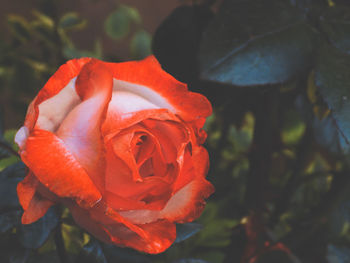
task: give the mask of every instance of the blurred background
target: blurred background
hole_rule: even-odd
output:
[[[67,262],[110,263],[114,262],[131,263],[150,262],[163,263],[350,263],[350,10],[349,0],[89,0],[0,0],[0,181],[0,261],[15,263]],[[189,89],[206,95],[213,105],[214,111],[205,124],[208,137],[205,146],[208,150],[211,164],[208,178],[217,190],[209,199],[202,216],[196,222],[177,226],[178,239],[172,247],[162,254],[153,256],[102,244],[74,224],[68,211],[63,209],[61,218],[52,209],[36,223],[26,226],[20,224],[21,209],[16,196],[16,185],[25,175],[25,168],[16,154],[17,149],[13,142],[14,133],[23,123],[27,106],[53,73],[68,59],[87,56],[114,62],[143,58],[154,53],[164,69],[180,80],[189,84]]]

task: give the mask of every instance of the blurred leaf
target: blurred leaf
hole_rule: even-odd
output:
[[[132,22],[136,23],[140,23],[141,19],[138,12],[135,8],[133,8],[123,5],[121,5],[121,6],[109,15],[105,21],[105,31],[109,37],[118,40],[123,38],[128,34],[130,29],[130,25]]]
[[[93,239],[91,239],[88,244],[86,244],[83,248],[76,261],[78,263],[82,262],[87,263],[107,263],[104,253],[101,246],[99,242]]]
[[[210,247],[217,248],[224,247],[230,244],[231,231],[233,227],[238,225],[240,222],[234,219],[220,217],[218,208],[215,203],[208,203],[205,208],[203,213],[199,219],[199,222],[203,224],[203,229],[197,234],[194,242],[198,245],[206,247]]]
[[[339,247],[332,244],[329,244],[327,250],[327,259],[329,263],[345,263],[350,262],[350,249],[347,247]]]
[[[281,132],[282,132],[281,136],[282,140],[285,144],[294,144],[298,143],[301,138],[306,130],[306,126],[299,114],[297,112],[290,110],[291,111],[287,111],[284,117],[284,124]]]
[[[350,55],[350,21],[346,21],[338,20],[329,21],[323,20],[321,24],[322,25],[325,32],[327,33],[331,43],[337,48],[341,51]]]
[[[175,242],[173,243],[178,243],[183,241],[191,237],[200,231],[203,227],[201,224],[195,223],[187,223],[185,224],[177,224],[176,227],[177,236]]]
[[[20,223],[22,212],[21,210],[14,210],[12,211],[11,211],[0,213],[0,232],[3,233],[7,231]]]
[[[292,6],[288,0],[252,1],[226,0],[215,18],[211,21],[203,34],[199,56],[201,78],[208,80],[241,86],[249,86],[282,83],[303,72],[311,66],[312,55],[316,33],[311,27],[304,23],[304,18],[297,8]]]
[[[151,43],[152,39],[151,35],[147,32],[143,30],[140,30],[136,32],[131,40],[130,46],[130,50],[132,58],[137,59],[142,59],[146,57],[151,54]]]
[[[4,133],[4,123],[3,112],[1,108],[0,109],[0,141],[3,137]]]
[[[102,46],[100,41],[98,40],[96,40],[95,45],[95,50],[93,51],[84,50],[80,50],[74,47],[75,46],[70,46],[68,45],[63,48],[63,54],[66,59],[71,59],[85,57],[91,57],[99,59],[102,59],[103,57],[102,50]]]
[[[153,262],[146,255],[134,250],[127,248],[122,248],[111,245],[103,244],[102,246],[106,259],[107,257],[107,262],[113,262],[134,263],[149,263]]]
[[[195,5],[191,6],[185,5],[177,8],[166,18],[158,28],[153,37],[152,50],[162,66],[165,70],[179,80],[187,83],[196,77],[198,73],[198,67],[197,58],[200,40],[203,30],[213,15],[212,11],[208,7]]]
[[[64,30],[72,30],[81,29],[85,27],[87,23],[87,20],[81,18],[78,13],[74,12],[68,12],[61,17],[59,23],[59,27]]]
[[[46,26],[48,28],[53,29],[55,25],[55,23],[52,18],[42,13],[37,10],[35,10],[31,13],[37,18],[36,22],[37,21],[41,24]]]
[[[59,220],[53,208],[50,208],[44,216],[37,221],[31,224],[25,225],[20,226],[19,234],[19,238],[22,245],[27,248],[33,248],[33,249],[41,247],[47,239],[51,232],[56,226],[58,224]]]
[[[287,253],[283,251],[273,250],[274,251],[269,251],[265,253],[261,256],[255,261],[252,262],[257,263],[270,263],[275,262],[292,263],[296,263],[296,261],[293,261]],[[299,262],[298,260],[297,262]]]
[[[54,252],[46,253],[33,253],[33,254],[28,260],[26,263],[48,263],[46,262],[55,263],[62,263],[59,258],[56,251],[52,251]]]
[[[66,243],[67,251],[73,254],[79,254],[84,244],[84,234],[81,228],[78,227],[74,225],[62,224],[62,234],[65,245]]]
[[[344,139],[341,143],[342,148],[346,153],[350,153],[350,84],[350,77],[349,73],[350,63],[350,55],[346,55],[328,45],[323,45],[320,49],[315,71],[315,82],[320,91],[322,97],[332,111],[332,117],[334,118],[334,122]]]
[[[23,263],[27,262],[28,257],[30,254],[30,249],[23,248],[18,241],[16,234],[9,233],[5,235],[0,235],[0,258],[1,262],[8,263]]]
[[[16,247],[18,248],[11,250],[11,253],[9,253],[8,260],[7,262],[10,263],[26,263],[28,258],[30,254],[30,250],[29,249],[25,249],[20,247]]]
[[[25,174],[25,167],[23,163],[22,162],[18,162],[18,163],[12,165],[4,169],[4,170],[0,172],[0,196],[1,194],[0,203],[0,208],[14,208],[19,207],[19,204],[17,196],[17,192],[16,190],[18,182],[22,180],[24,178]]]
[[[189,259],[182,259],[174,261],[173,263],[208,263],[208,262],[201,259],[187,258]]]
[[[31,39],[31,31],[30,26],[28,22],[24,17],[17,15],[8,15],[7,20],[9,27],[10,30],[14,37],[15,37],[21,41],[21,42],[25,42]]]

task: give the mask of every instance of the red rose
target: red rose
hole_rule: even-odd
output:
[[[169,247],[176,238],[175,223],[190,222],[197,218],[203,210],[205,204],[204,200],[213,192],[213,187],[205,178],[208,168],[208,153],[201,145],[205,141],[206,133],[201,129],[207,116],[211,114],[211,105],[204,96],[188,91],[187,86],[163,71],[155,58],[151,56],[140,62],[108,63],[89,58],[78,59],[69,61],[54,74],[29,106],[24,126],[18,132],[15,139],[20,148],[20,154],[23,161],[29,168],[29,172],[25,179],[19,183],[17,189],[19,200],[24,210],[21,223],[26,224],[34,222],[44,215],[49,207],[58,202],[62,203],[68,207],[77,223],[98,238],[106,242],[129,247],[150,253],[160,253]]]

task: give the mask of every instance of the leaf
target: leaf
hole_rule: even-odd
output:
[[[198,75],[198,67],[197,58],[201,34],[213,15],[212,11],[208,7],[195,5],[191,6],[186,5],[177,8],[164,20],[155,33],[153,38],[152,49],[154,54],[157,58],[164,69],[178,80],[188,83]]]
[[[174,261],[173,263],[208,263],[208,262],[201,259],[187,258],[189,259],[182,259]]]
[[[78,13],[74,12],[68,12],[61,17],[59,23],[59,27],[64,30],[74,30],[81,29],[85,27],[87,23],[87,20],[80,17]]]
[[[283,83],[310,67],[316,34],[314,30],[304,22],[304,18],[298,9],[294,7],[286,0],[273,0],[269,1],[259,0],[242,1],[238,0],[226,0],[215,18],[211,21],[203,34],[199,56],[201,79],[241,86],[250,86]]]
[[[350,21],[337,20],[329,21],[323,20],[321,24],[323,29],[327,34],[332,44],[341,51],[345,53],[350,55]]]
[[[8,255],[8,263],[26,263],[27,260],[30,254],[30,250],[29,249],[17,248],[11,251],[12,253]]]
[[[77,263],[81,262],[90,263],[107,263],[107,261],[101,246],[99,242],[93,239],[91,239],[83,248],[76,261]]]
[[[28,258],[30,254],[30,249],[24,248],[19,244],[18,239],[17,239],[15,234],[11,234],[9,235],[1,235],[0,246],[0,258],[1,262],[8,263],[26,263]]]
[[[131,249],[127,248],[122,248],[111,245],[103,244],[102,247],[108,262],[113,262],[134,263],[149,263],[154,262],[146,256],[146,255]]]
[[[50,208],[47,212],[42,218],[35,222],[31,224],[27,225],[21,225],[19,232],[19,239],[22,245],[27,248],[33,248],[33,249],[41,247],[47,239],[51,232],[58,224],[59,220],[53,208]]]
[[[15,37],[21,41],[22,42],[27,42],[31,37],[31,31],[30,26],[28,22],[24,17],[17,15],[8,15],[7,20],[9,27],[10,30],[14,37]]]
[[[175,242],[173,243],[178,243],[183,241],[191,237],[200,231],[203,227],[201,224],[195,223],[187,223],[185,224],[177,224],[176,227],[177,236]]]
[[[45,26],[46,28],[50,29],[54,29],[55,24],[54,20],[50,17],[42,13],[37,10],[33,10],[33,15],[37,18],[36,21],[36,22],[41,24]]]
[[[141,19],[137,10],[133,8],[123,5],[121,5],[121,6],[109,15],[105,21],[104,28],[105,26],[105,31],[109,37],[110,37],[114,39],[119,40],[123,38],[129,33],[131,22],[140,23]]]
[[[130,50],[132,58],[137,59],[142,59],[146,57],[151,54],[151,43],[152,39],[150,34],[144,30],[140,30],[136,32],[131,40],[130,45]]]
[[[0,214],[0,232],[3,233],[18,225],[20,223],[20,219],[22,214],[22,211],[18,209],[19,210],[8,211],[10,212],[5,212]]]
[[[19,162],[15,164],[8,167],[2,171],[0,173],[0,209],[7,208],[14,208],[19,207],[19,204],[16,190],[18,182],[22,180],[24,178],[25,174],[25,167],[23,163]]]
[[[350,55],[346,55],[330,45],[324,45],[320,48],[315,70],[315,84],[319,89],[323,99],[331,110],[335,125],[339,130],[344,140],[341,143],[342,148],[346,154],[350,152],[350,85],[350,77],[349,73],[350,63]]]
[[[329,263],[345,263],[350,262],[350,249],[347,247],[339,247],[332,244],[329,244],[327,250],[327,259]]]

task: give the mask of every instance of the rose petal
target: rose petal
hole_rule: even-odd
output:
[[[30,202],[33,198],[39,184],[39,182],[32,173],[29,173],[22,181],[18,183],[17,188],[17,192],[19,201],[21,205],[24,210],[28,209]]]
[[[25,126],[31,131],[34,127],[37,121],[39,113],[39,105],[43,102],[54,96],[60,92],[64,87],[66,87],[71,80],[78,75],[81,69],[87,62],[91,60],[90,58],[82,58],[80,59],[74,59],[69,61],[65,64],[61,66],[40,91],[28,108],[25,122]]]
[[[30,224],[36,221],[46,214],[47,210],[54,204],[52,201],[47,199],[43,197],[37,192],[36,192],[30,202],[28,206],[24,211],[23,215],[22,216],[22,224]]]
[[[187,85],[178,81],[163,70],[154,56],[150,56],[142,61],[134,61],[122,63],[106,63],[112,69],[114,78],[118,80],[115,86],[118,95],[118,90],[129,94],[128,97],[136,97],[144,99],[148,103],[142,103],[142,108],[140,107],[136,110],[155,108],[153,107],[165,108],[178,115],[186,121],[191,121],[202,117],[204,118],[210,115],[212,111],[210,102],[202,95],[188,91]],[[133,109],[128,106],[123,109]]]
[[[21,155],[22,159],[41,183],[58,196],[76,199],[80,204],[89,207],[94,205],[102,198],[100,193],[91,180],[86,172],[67,148],[62,140],[49,131],[41,130],[34,130],[28,138],[26,148]]]
[[[168,220],[172,222],[176,222],[181,223],[190,222],[199,217],[204,208],[205,204],[204,198],[205,199],[214,192],[214,188],[211,183],[204,179],[200,180],[196,180],[191,182],[174,194],[160,213],[160,217]]]
[[[148,253],[153,254],[157,254],[162,252],[168,248],[175,241],[176,235],[176,229],[175,224],[169,222],[165,220],[160,220],[155,222],[147,224],[137,225],[139,227],[147,234],[147,238],[143,238],[126,228],[119,225],[115,225],[105,226],[105,228],[108,232],[112,241],[116,244],[129,247]]]
[[[79,97],[75,90],[75,84],[76,78],[73,78],[67,85],[54,96],[44,101],[38,105],[39,113],[37,121],[35,128],[42,129],[50,131],[55,132],[68,114],[73,108],[81,102]]]
[[[103,155],[104,153],[104,146],[100,130],[106,115],[108,104],[111,98],[112,90],[112,76],[107,67],[101,62],[97,60],[90,60],[82,69],[76,80],[76,90],[78,94],[83,101],[71,111],[61,124],[57,132],[57,136],[63,140],[67,148],[75,156],[77,160],[86,170],[99,190],[103,193],[104,185],[104,179],[102,175],[105,168]]]

